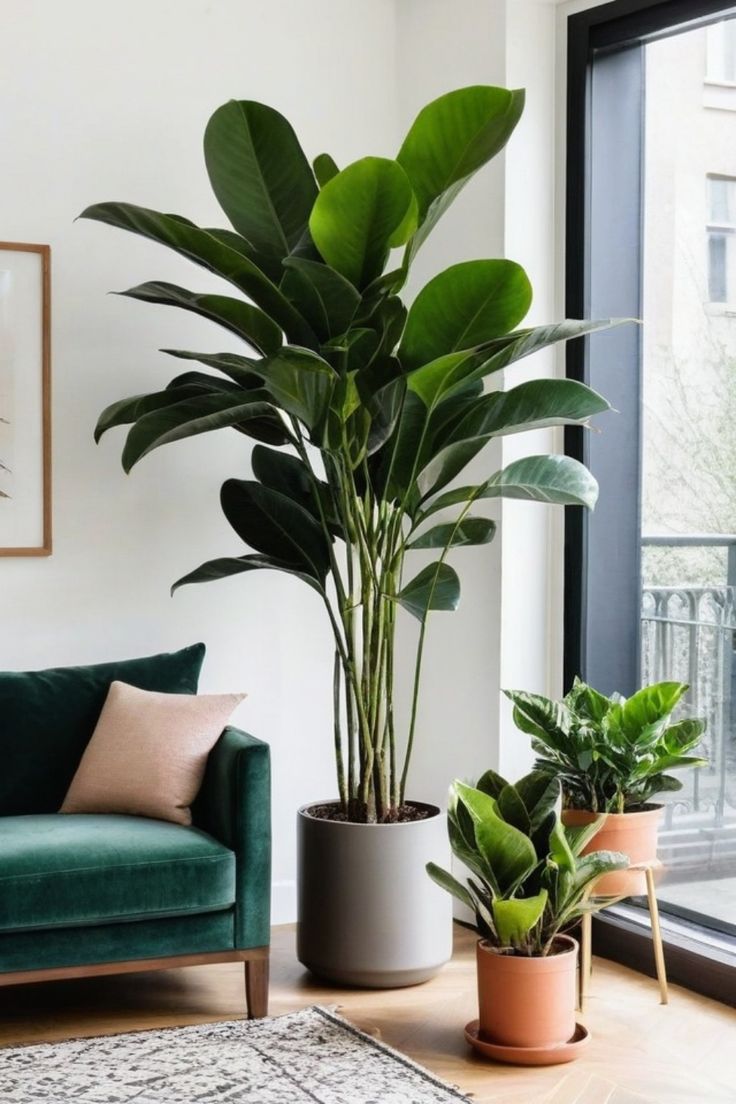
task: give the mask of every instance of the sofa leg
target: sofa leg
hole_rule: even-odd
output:
[[[268,1015],[269,973],[269,957],[247,960],[245,964],[245,985],[248,1019],[263,1018]]]

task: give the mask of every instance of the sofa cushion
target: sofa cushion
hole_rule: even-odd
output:
[[[107,923],[195,914],[231,908],[235,898],[235,855],[201,830],[149,819],[119,815],[47,815],[0,817],[0,932]]]
[[[141,689],[169,693],[196,693],[206,646],[198,644],[177,652],[83,667],[66,667],[30,672],[0,672],[0,816],[58,812],[102,710],[111,682],[120,680]]]
[[[191,805],[201,786],[209,753],[219,738],[233,711],[244,698],[244,694],[202,695],[153,693],[115,681],[111,686],[100,718],[62,805],[60,813],[115,813],[155,818],[191,826]]]

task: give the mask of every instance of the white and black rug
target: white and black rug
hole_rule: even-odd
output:
[[[331,1011],[317,1007],[272,1019],[223,1022],[0,1050],[0,1104],[210,1104],[445,1104],[468,1099],[397,1052],[361,1032]]]

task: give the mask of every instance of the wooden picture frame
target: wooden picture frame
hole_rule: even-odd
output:
[[[31,410],[30,442],[25,445],[28,470],[17,477],[25,493],[32,492],[33,503],[20,509],[16,518],[4,523],[0,514],[0,557],[31,557],[50,556],[52,551],[51,373],[51,262],[49,245],[0,241],[0,278],[7,276],[5,293],[0,279],[0,393],[4,388],[19,391],[24,387],[23,402],[25,411]],[[34,371],[21,380],[13,375],[12,357],[14,337],[33,363]],[[4,502],[12,500],[12,467],[7,463],[0,471],[0,477],[10,481],[0,500],[0,512]],[[3,334],[3,294],[8,296],[9,305]],[[23,299],[21,312],[14,306],[12,296],[17,293]],[[19,529],[17,542],[9,537],[8,530],[15,526]],[[29,255],[35,256],[38,274],[33,271],[34,266]],[[37,293],[37,301],[27,301]],[[3,367],[7,379],[3,385]],[[10,425],[10,419],[4,419],[4,425]],[[0,451],[0,465],[4,459]]]

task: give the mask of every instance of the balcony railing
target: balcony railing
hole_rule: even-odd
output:
[[[719,860],[730,858],[736,843],[736,534],[715,535],[648,536],[641,539],[646,548],[721,549],[726,553],[721,579],[706,585],[644,585],[642,597],[641,650],[643,684],[670,678],[686,682],[691,686],[682,708],[692,715],[706,717],[707,729],[702,744],[702,753],[710,762],[706,768],[682,773],[683,790],[668,796],[662,844],[671,847],[670,865],[717,864]]]

